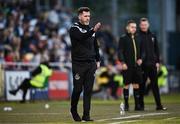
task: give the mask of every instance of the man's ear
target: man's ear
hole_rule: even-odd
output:
[[[78,17],[79,21],[81,17],[81,14],[79,14]]]
[[[129,26],[126,26],[126,30],[129,31]]]
[[[150,23],[148,23],[148,29],[150,27]]]

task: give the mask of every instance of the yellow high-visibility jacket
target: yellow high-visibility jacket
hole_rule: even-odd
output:
[[[47,78],[52,75],[52,70],[47,67],[46,65],[40,64],[41,72],[42,73],[38,74],[30,80],[30,84],[35,87],[39,88],[43,88],[45,84]]]
[[[161,87],[165,86],[167,82],[167,78],[168,72],[166,66],[162,65],[160,66],[160,70],[162,73],[162,75],[158,77],[158,86]]]
[[[118,83],[120,87],[124,87],[123,76],[121,74],[117,74],[115,75],[113,80],[116,82],[118,82]]]

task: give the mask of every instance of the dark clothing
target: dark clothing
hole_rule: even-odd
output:
[[[135,58],[135,54],[134,50],[133,41],[130,34],[127,33],[125,34],[121,37],[120,38],[119,43],[118,56],[120,61],[126,63],[128,67],[129,68],[137,66],[136,61],[134,58]],[[134,36],[136,46],[137,54],[136,58],[139,59],[140,59],[140,51],[139,40],[137,36],[135,34],[135,38]]]
[[[20,88],[23,92],[22,98],[22,102],[25,102],[26,96],[28,89],[33,88],[37,88],[33,86],[32,86],[30,82],[31,79],[29,78],[24,79],[23,81],[16,91],[20,90]]]
[[[90,110],[91,98],[92,90],[94,82],[94,76],[96,68],[96,61],[98,61],[100,60],[99,49],[95,35],[95,33],[93,30],[93,29],[86,25],[82,25],[81,23],[74,23],[72,27],[70,29],[70,35],[72,47],[71,51],[72,55],[72,62],[73,82],[73,90],[71,98],[71,112],[76,113],[77,113],[77,106],[81,92],[84,91],[83,98],[83,110],[84,108],[83,117],[85,118],[89,118],[90,114]]]
[[[158,44],[156,36],[149,31],[148,32],[144,32],[140,31],[138,36],[139,36],[140,41],[141,45],[140,43],[141,48],[140,48],[142,60],[143,61],[142,65],[143,75],[143,81],[141,85],[140,86],[140,103],[142,108],[144,108],[144,101],[145,87],[148,76],[150,80],[150,85],[153,92],[154,97],[156,104],[157,107],[161,107],[162,106],[161,103],[159,91],[157,79],[157,72],[156,63],[159,63],[159,53]]]
[[[41,73],[42,70],[39,65],[36,69],[31,72],[31,77],[33,77]]]
[[[140,55],[140,43],[138,38],[137,35],[132,36],[132,35],[127,33],[121,37],[119,41],[119,47],[118,54],[119,60],[127,65],[128,69],[123,71],[122,74],[123,74],[124,84],[126,85],[130,85],[128,84],[133,83],[137,84],[140,83],[142,79],[141,68],[137,63],[137,60],[141,58]],[[135,106],[135,110],[139,110],[141,109],[139,103],[139,89],[135,89],[134,87],[134,94]],[[129,105],[128,101],[129,97],[129,90],[124,88],[123,92],[124,98],[125,107],[125,111],[128,111],[129,109]]]
[[[71,111],[73,111],[77,112],[77,107],[80,95],[83,89],[83,111],[84,109],[83,116],[84,116],[88,117],[90,113],[90,108],[91,98],[92,90],[94,82],[94,80],[95,76],[94,76],[96,69],[96,64],[97,63],[93,62],[85,63],[74,63],[72,64],[73,76],[73,86],[74,84],[71,100]]]
[[[140,49],[139,40],[137,36],[135,34],[134,39],[131,34],[126,33],[126,34],[121,37],[119,43],[119,55],[118,53],[119,60],[123,63],[127,64],[128,69],[123,71],[122,71],[124,82],[125,85],[129,85],[129,84],[133,83],[137,84],[141,82],[142,78],[141,69],[139,65],[138,67],[137,60],[140,59]],[[135,89],[134,87],[134,94],[135,106],[135,110],[140,110],[139,99],[139,89]],[[129,90],[124,88],[123,93],[124,95],[125,111],[128,111],[129,109],[128,98],[129,100]]]
[[[140,42],[140,47],[141,47],[140,49],[141,57],[143,61],[143,65],[141,66],[152,66],[156,64],[157,63],[159,63],[159,52],[158,43],[157,39],[155,35],[149,31],[148,32],[144,32],[140,31],[138,35]]]
[[[130,68],[122,72],[124,81],[124,84],[127,85],[132,83],[133,84],[140,84],[142,81],[142,72],[140,67],[133,67],[135,68]]]
[[[157,107],[162,106],[161,103],[159,90],[157,80],[157,68],[154,66],[155,67],[151,66],[153,67],[146,66],[148,67],[143,68],[143,73],[144,71],[143,76],[143,82],[140,86],[140,103],[143,108],[144,106],[144,101],[145,87],[148,76],[149,78],[151,82],[150,81],[150,86],[152,90],[155,100],[156,104]]]
[[[94,61],[94,60],[98,61],[100,60],[99,49],[95,35],[95,31],[94,33],[93,29],[86,25],[82,25],[81,23],[74,23],[72,27],[70,29],[70,35],[72,46],[71,52],[72,54],[72,61]]]
[[[140,58],[140,46],[139,41],[137,36],[134,37],[135,42],[135,46],[134,47],[133,40],[130,34],[127,33],[121,37],[119,41],[119,49],[118,54],[119,60],[123,63],[127,64],[128,68],[129,69],[125,70],[122,72],[124,80],[124,83],[127,85],[131,83],[140,83],[142,78],[141,74],[141,70],[140,66],[138,66],[136,62],[138,58],[139,60]],[[135,48],[136,50],[136,54],[135,53]],[[135,54],[136,56],[135,58]]]

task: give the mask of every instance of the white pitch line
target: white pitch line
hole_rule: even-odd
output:
[[[124,117],[120,117],[107,119],[101,119],[96,121],[100,122],[112,120],[122,120],[127,119],[138,118],[148,116],[152,116],[161,115],[170,114],[168,113],[149,113],[147,114],[141,114],[128,116]]]
[[[129,123],[143,121],[141,120],[133,120],[131,121],[124,121],[118,122],[108,123],[111,124],[118,124]]]
[[[118,120],[127,119],[138,118],[142,116],[140,115],[130,115],[132,116],[120,117],[116,118],[104,119],[96,120],[99,122],[101,122],[111,120]]]
[[[8,113],[5,115],[60,115],[62,113]],[[3,114],[4,116],[4,113],[0,113],[1,116]]]
[[[165,120],[172,120],[178,117],[169,117],[171,118],[162,119]]]

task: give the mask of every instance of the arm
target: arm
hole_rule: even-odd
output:
[[[118,53],[118,57],[120,61],[122,64],[122,70],[127,70],[128,68],[126,62],[125,64],[124,53],[124,45],[123,38],[120,38],[119,42],[118,51],[119,49]]]
[[[140,39],[137,35],[135,39],[136,43],[137,53],[137,59],[141,59],[140,50]]]
[[[101,25],[101,23],[99,22],[94,26],[94,28],[89,29],[91,30],[85,30],[79,27],[78,25],[71,27],[70,32],[70,37],[74,38],[79,41],[83,41],[90,37],[96,32],[100,29]]]
[[[31,72],[31,77],[33,77],[40,73],[41,73],[42,70],[41,69],[39,65],[36,69]]]
[[[144,61],[146,56],[145,51],[145,42],[144,44],[143,39],[142,41],[140,36],[139,35],[140,47],[140,57],[142,60],[143,61]]]
[[[124,48],[123,40],[124,39],[120,38],[118,48],[118,58],[122,64],[123,62],[124,64],[124,54],[123,56]]]
[[[137,36],[136,40],[137,54],[137,64],[140,66],[142,64],[142,60],[140,52],[140,38],[138,37]]]
[[[156,59],[156,63],[159,63],[160,62],[159,58],[160,58],[159,54],[159,50],[157,38],[154,36],[154,49],[155,51],[154,52],[157,58]]]

